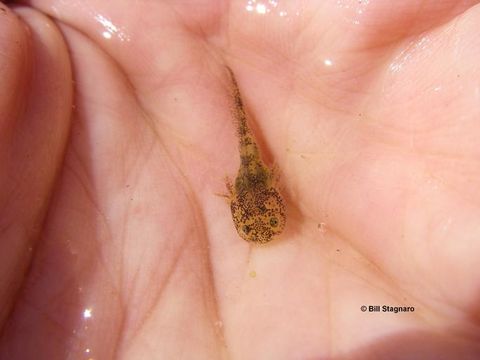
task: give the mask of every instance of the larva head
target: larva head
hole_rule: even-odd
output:
[[[262,244],[269,242],[283,231],[286,222],[285,207],[283,200],[276,188],[268,188],[256,193],[246,192],[238,195],[231,203],[232,216],[238,233],[246,241]]]

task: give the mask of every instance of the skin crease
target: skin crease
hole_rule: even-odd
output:
[[[0,155],[1,177],[0,306],[0,359],[416,359],[480,359],[479,339],[480,167],[478,84],[480,73],[479,7],[475,1],[403,1],[393,7],[391,1],[305,1],[301,2],[193,1],[88,1],[32,0],[0,13]],[[215,194],[224,190],[224,175],[235,175],[239,166],[236,131],[230,110],[231,98],[224,63],[234,71],[260,147],[282,172],[282,192],[289,217],[281,237],[260,248],[240,239],[232,223],[229,205]],[[414,313],[361,312],[361,305],[415,306]]]

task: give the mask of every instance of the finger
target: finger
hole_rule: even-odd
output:
[[[72,91],[70,68],[67,52],[61,36],[49,19],[32,10],[21,8],[15,10],[22,20],[2,6],[0,26],[0,106],[0,300],[0,327],[12,310],[14,299],[20,287],[32,253],[39,235],[57,171],[61,163],[68,133]]]

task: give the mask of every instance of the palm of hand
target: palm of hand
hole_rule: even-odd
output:
[[[17,90],[1,106],[10,116],[2,129],[2,166],[9,177],[2,181],[2,300],[0,353],[11,358],[81,358],[220,358],[261,359],[274,358],[406,358],[421,351],[425,358],[438,358],[438,354],[479,354],[476,257],[479,249],[478,140],[478,49],[474,27],[478,11],[469,5],[430,4],[430,11],[415,12],[413,0],[394,13],[387,2],[319,5],[309,3],[300,11],[270,1],[267,14],[261,15],[264,9],[235,2],[225,9],[221,3],[203,2],[185,5],[143,3],[132,8],[100,2],[75,6],[58,1],[30,1],[33,5],[59,19],[70,54],[50,21],[32,10],[16,9],[32,29],[33,42],[28,46],[23,29],[14,20],[1,26],[10,26],[12,38],[0,40],[14,49],[2,71],[13,75],[5,81],[3,93]],[[223,62],[231,65],[263,145],[280,169],[288,208],[287,228],[281,238],[265,247],[251,247],[236,235],[226,202],[213,194],[224,191],[223,178],[236,173],[238,154]],[[414,313],[362,313],[360,305],[415,306]],[[28,48],[35,68],[31,84],[23,81],[29,64],[19,61]],[[75,83],[74,91],[69,80],[68,55],[71,59]],[[72,92],[74,108],[68,136]],[[16,97],[26,99],[24,112]]]

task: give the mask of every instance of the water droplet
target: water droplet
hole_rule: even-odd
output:
[[[85,309],[84,309],[83,313],[83,317],[84,319],[88,319],[92,317],[92,310],[91,308],[87,308]]]
[[[256,5],[256,9],[257,13],[261,14],[265,14],[267,12],[267,8],[266,8],[265,4],[261,3],[259,3]]]
[[[330,59],[325,59],[324,61],[324,65],[329,67],[333,65],[333,61]]]

